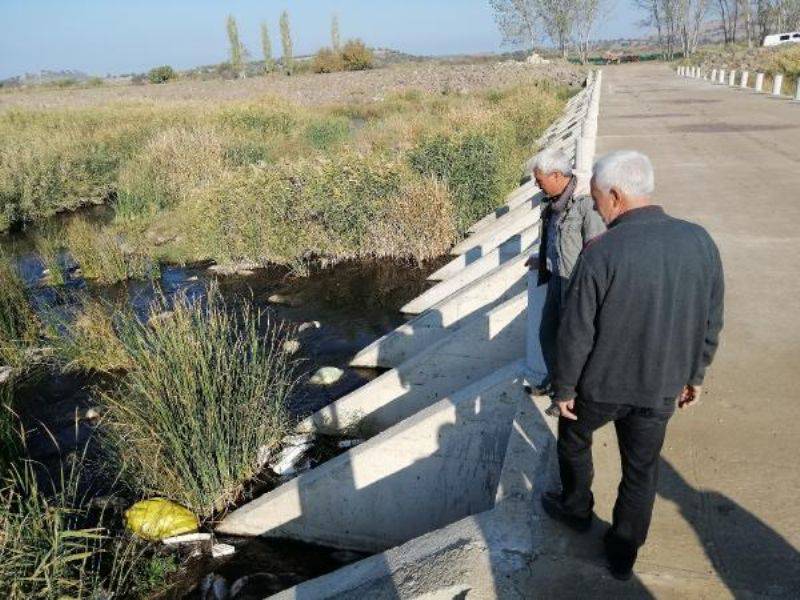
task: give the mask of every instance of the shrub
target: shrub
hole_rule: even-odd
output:
[[[53,285],[60,286],[66,282],[67,274],[67,266],[65,258],[65,241],[60,224],[51,220],[43,223],[37,227],[33,235],[34,246],[44,269],[48,271],[48,281]]]
[[[85,298],[81,306],[69,321],[61,317],[53,317],[51,324],[51,336],[55,341],[56,350],[65,372],[77,371],[107,373],[123,371],[130,367],[130,359],[125,348],[117,334],[118,321],[123,318],[129,318],[122,309],[114,307],[104,302]]]
[[[318,150],[326,150],[345,140],[349,136],[350,130],[350,124],[349,120],[339,117],[331,117],[314,121],[308,125],[305,132],[305,136],[311,146]]]
[[[409,257],[419,262],[439,256],[447,252],[456,238],[456,227],[453,201],[447,186],[435,178],[421,178],[410,174],[396,195],[388,200],[384,213],[380,219],[371,225],[366,246],[374,249],[374,253],[379,256],[402,257]]]
[[[225,110],[222,114],[221,120],[224,124],[234,128],[266,135],[285,135],[290,133],[296,122],[294,115],[289,111],[275,106],[242,106]]]
[[[177,75],[171,66],[166,65],[151,69],[148,73],[148,80],[154,84],[161,84],[177,78]]]
[[[796,44],[792,44],[775,52],[768,61],[768,70],[773,73],[782,73],[790,77],[795,78],[800,77],[800,45]]]
[[[113,284],[130,278],[139,279],[155,278],[159,276],[159,265],[149,257],[137,250],[125,248],[123,239],[111,229],[92,225],[82,220],[74,219],[66,226],[66,241],[70,253],[80,268],[83,277],[104,284]]]
[[[409,155],[410,164],[420,175],[433,176],[442,181],[446,181],[452,191],[456,207],[456,222],[459,233],[463,233],[474,221],[496,206],[513,183],[519,168],[514,159],[513,144],[508,135],[501,132],[470,131],[451,134],[438,134],[425,138]]]
[[[171,315],[148,326],[132,318],[121,321],[120,334],[133,364],[116,391],[104,396],[109,410],[105,442],[112,460],[134,489],[146,496],[161,495],[179,502],[204,516],[222,510],[241,493],[242,484],[257,474],[256,456],[260,447],[275,445],[287,430],[286,399],[293,385],[292,366],[282,348],[284,329],[267,322],[248,305],[226,306],[216,287],[211,287],[204,302],[178,294],[170,308],[161,299],[150,308],[153,315],[171,308]]]
[[[341,55],[346,70],[353,71],[365,70],[373,68],[374,64],[374,56],[372,51],[366,47],[361,40],[350,40],[342,47]]]
[[[345,70],[345,63],[341,53],[330,48],[322,48],[315,55],[312,62],[312,71],[315,73],[331,73]]]
[[[186,198],[190,191],[217,175],[224,169],[224,142],[218,131],[211,128],[193,128],[175,127],[158,134],[144,147],[138,155],[126,164],[119,176],[119,189],[115,207],[117,220],[133,219],[155,213],[162,209],[176,204]]]

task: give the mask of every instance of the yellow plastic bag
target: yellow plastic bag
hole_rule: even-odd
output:
[[[161,498],[153,498],[136,503],[125,512],[125,521],[127,528],[141,538],[151,541],[159,541],[166,538],[197,531],[199,524],[197,517],[188,509],[171,501]]]

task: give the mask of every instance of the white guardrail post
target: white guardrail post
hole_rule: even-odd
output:
[[[734,86],[735,82],[736,70],[731,70],[729,74],[728,83],[729,86]]]
[[[773,79],[772,96],[781,96],[782,87],[783,81],[783,74],[776,74]]]
[[[724,85],[725,82],[726,70],[722,69],[719,72],[719,76],[718,83]]]
[[[711,81],[713,84],[716,80],[717,74],[717,69],[712,69],[711,74]]]
[[[755,84],[754,89],[755,92],[760,93],[763,91],[764,73],[758,72],[756,76]]]
[[[800,102],[800,76],[799,76],[796,81],[796,89],[794,99],[795,102]]]
[[[741,76],[740,87],[743,88],[747,88],[748,81],[749,77],[749,71],[743,71]]]

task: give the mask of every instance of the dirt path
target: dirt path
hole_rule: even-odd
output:
[[[705,402],[694,411],[678,414],[671,423],[663,456],[660,487],[650,537],[637,566],[638,581],[626,585],[585,581],[575,593],[593,590],[595,597],[721,598],[728,597],[800,597],[800,282],[800,105],[747,92],[676,77],[665,65],[626,65],[605,69],[599,126],[598,154],[629,148],[643,151],[653,159],[657,181],[657,200],[671,214],[705,225],[720,247],[727,278],[726,323],[721,347],[707,380]],[[613,428],[604,428],[595,439],[597,515],[609,522],[620,470]],[[595,559],[600,547],[566,537],[561,552]]]

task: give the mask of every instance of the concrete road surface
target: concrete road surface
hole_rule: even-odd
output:
[[[586,539],[561,532],[548,558],[551,567],[538,569],[529,589],[561,589],[564,597],[750,598],[762,596],[800,598],[800,269],[800,104],[677,76],[664,64],[642,64],[605,68],[599,125],[598,156],[617,149],[639,149],[650,156],[656,168],[657,200],[671,214],[705,226],[720,247],[727,280],[726,323],[718,356],[708,375],[702,406],[676,415],[670,425],[663,455],[660,487],[649,540],[641,552],[635,580],[624,585],[596,575],[603,524],[597,524]],[[609,522],[620,471],[613,427],[607,427],[595,436],[596,512],[603,521]]]

